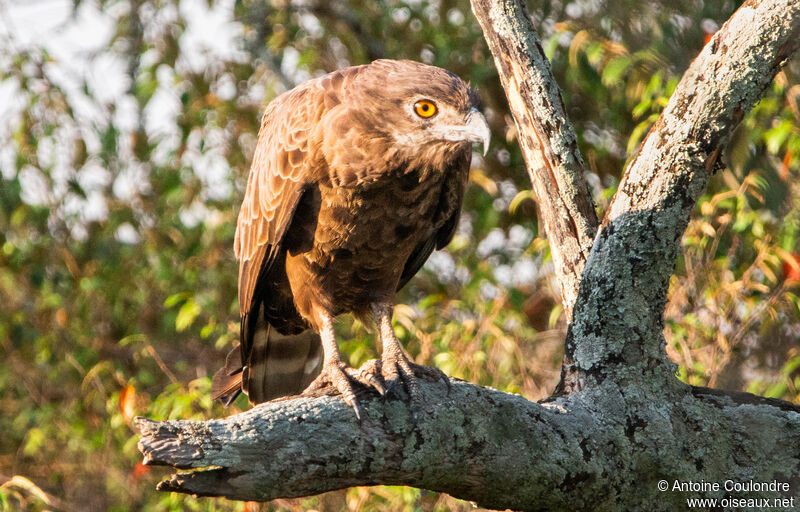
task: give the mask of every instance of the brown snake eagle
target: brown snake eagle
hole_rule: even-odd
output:
[[[439,68],[410,61],[378,60],[370,64],[343,69],[307,82],[277,97],[266,107],[236,230],[234,248],[240,262],[238,288],[241,319],[240,342],[214,377],[212,394],[228,404],[243,390],[253,403],[333,385],[361,418],[362,412],[354,391],[355,381],[384,392],[400,380],[405,385],[415,412],[421,400],[417,376],[445,377],[439,370],[410,363],[391,327],[394,294],[419,270],[434,249],[444,248],[454,235],[468,177],[473,143],[482,143],[485,153],[491,135],[476,92],[454,74]],[[355,370],[342,361],[334,335],[334,317],[349,311],[362,318],[374,316],[382,345],[382,357]]]

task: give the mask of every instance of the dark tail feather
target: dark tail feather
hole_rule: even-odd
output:
[[[303,391],[320,372],[323,354],[319,335],[310,329],[295,335],[283,335],[261,319],[249,324],[247,314],[242,320],[244,336],[244,326],[253,330],[245,365],[242,364],[241,347],[236,347],[228,354],[224,367],[216,372],[212,381],[212,399],[220,399],[225,406],[229,406],[236,398],[240,392],[246,392],[251,403],[258,404],[278,397],[297,394]]]
[[[247,364],[242,373],[242,388],[248,395],[251,402],[255,404],[264,402],[278,397],[297,394],[303,391],[320,372],[322,360],[322,350],[320,336],[310,329],[295,335],[283,335],[268,324],[260,323],[255,333]]]
[[[237,398],[242,389],[242,375],[241,352],[240,347],[236,347],[227,354],[225,365],[216,372],[212,379],[212,392],[211,396],[212,400],[220,399],[223,404],[227,407]]]

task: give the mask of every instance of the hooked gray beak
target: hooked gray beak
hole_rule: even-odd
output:
[[[490,128],[483,114],[473,107],[464,118],[464,124],[448,125],[441,126],[435,125],[431,127],[433,139],[444,140],[455,142],[462,142],[481,143],[483,146],[483,155],[485,156],[488,150],[491,135]]]
[[[481,143],[483,147],[483,157],[487,154],[490,142],[491,134],[490,128],[486,119],[482,113],[473,107],[464,120],[466,121],[464,131],[465,139],[473,143]]]

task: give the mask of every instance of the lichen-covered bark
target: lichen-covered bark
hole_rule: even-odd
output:
[[[254,500],[310,495],[354,485],[375,484],[409,485],[449,493],[490,508],[536,510],[684,510],[685,500],[701,493],[660,492],[657,485],[660,480],[701,481],[747,480],[792,482],[789,493],[748,493],[748,497],[800,497],[800,407],[755,398],[756,403],[740,405],[732,397],[716,394],[704,395],[684,385],[666,401],[645,395],[628,396],[610,380],[599,389],[578,393],[568,398],[537,404],[518,396],[455,381],[449,394],[442,384],[422,383],[426,402],[415,427],[405,400],[361,397],[367,415],[359,425],[350,408],[337,397],[305,398],[262,404],[250,411],[220,420],[155,422],[137,418],[141,434],[140,447],[147,463],[199,469],[170,477],[158,486],[162,490]]]
[[[523,1],[471,0],[472,8],[483,30],[501,79],[517,129],[517,136],[537,200],[539,210],[550,244],[555,270],[561,287],[562,301],[567,319],[571,317],[582,273],[592,245],[598,223],[594,205],[585,181],[583,161],[577,145],[577,136],[566,114],[560,91]]]
[[[582,165],[555,85],[521,0],[473,0],[473,8],[487,36],[507,92],[554,253],[567,309],[577,297],[566,344],[565,369],[557,395],[541,403],[457,381],[448,393],[445,385],[423,382],[424,404],[415,425],[405,400],[368,395],[360,398],[367,414],[360,424],[340,397],[297,398],[260,405],[247,413],[205,422],[137,420],[145,462],[192,469],[161,482],[160,490],[258,500],[308,495],[353,485],[402,484],[443,491],[488,507],[534,510],[684,510],[690,497],[795,498],[794,507],[800,506],[800,406],[743,393],[731,393],[687,386],[677,380],[663,349],[662,318],[668,281],[689,214],[713,170],[726,137],[763,92],[784,60],[800,46],[800,3],[796,0],[748,0],[715,36],[692,65],[625,174],[606,220],[592,245],[594,213],[582,176]],[[672,488],[675,482],[783,482],[790,487],[782,492],[659,491],[662,479]]]
[[[650,368],[666,376],[670,364],[664,351],[663,316],[669,281],[678,252],[680,239],[688,224],[690,213],[715,167],[722,147],[731,132],[760,97],[786,59],[800,47],[800,3],[796,0],[752,0],[745,3],[721,28],[704,48],[682,78],[665,109],[645,139],[639,152],[627,168],[593,248],[580,287],[579,297],[565,347],[565,364],[560,390],[564,392],[601,380],[615,372],[650,376]]]

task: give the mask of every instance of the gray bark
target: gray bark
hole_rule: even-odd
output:
[[[339,397],[298,398],[265,404],[223,420],[157,422],[137,418],[141,434],[139,445],[147,464],[164,464],[192,471],[175,475],[160,484],[161,490],[259,500],[307,495],[354,485],[401,484],[441,491],[490,507],[535,510],[682,510],[690,497],[794,498],[794,502],[778,503],[778,508],[800,507],[800,406],[750,395],[686,386],[674,377],[674,365],[665,357],[662,318],[668,282],[691,209],[702,192],[728,135],[763,92],[783,62],[800,46],[800,3],[795,0],[747,1],[720,30],[693,63],[628,169],[596,240],[586,247],[595,226],[578,153],[569,142],[575,140],[560,102],[560,94],[542,56],[521,0],[473,0],[473,7],[490,44],[513,111],[543,216],[554,252],[564,255],[559,277],[573,280],[575,307],[567,337],[564,372],[556,396],[536,404],[518,396],[455,381],[449,394],[442,384],[422,383],[426,401],[415,425],[404,399],[383,399],[369,393],[361,397],[367,416],[360,424]],[[785,483],[789,488],[774,492],[730,492],[724,483],[752,481]],[[659,491],[659,481],[718,483],[717,491]],[[536,107],[543,95],[548,106]],[[556,189],[539,193],[545,185]]]
[[[541,403],[529,402],[522,397],[461,382],[453,382],[450,394],[442,384],[423,383],[425,402],[415,427],[405,400],[384,400],[374,394],[360,397],[366,413],[361,425],[339,397],[302,398],[264,404],[235,416],[206,422],[137,420],[145,462],[197,470],[173,476],[159,484],[159,490],[257,500],[310,495],[350,486],[378,484],[407,485],[445,492],[489,508],[537,510],[671,510],[685,508],[685,499],[700,493],[660,492],[657,481],[747,481],[751,479],[790,482],[790,493],[747,493],[747,497],[800,497],[800,408],[781,401],[726,395],[678,385],[666,400],[609,383],[596,389]]]
[[[638,154],[628,166],[592,249],[588,264],[581,280],[578,300],[565,345],[565,364],[560,390],[581,389],[587,379],[596,382],[616,372],[627,379],[635,373],[647,380],[653,372],[671,379],[671,372],[663,371],[671,366],[664,351],[663,316],[669,281],[691,211],[718,163],[720,152],[731,132],[761,96],[783,64],[800,46],[800,3],[796,0],[771,0],[767,1],[747,1],[712,38],[687,70],[670,99],[666,108],[646,137]]]
[[[583,270],[593,243],[598,223],[594,205],[585,182],[583,161],[577,145],[577,136],[567,116],[560,90],[523,2],[516,1],[472,0],[472,8],[481,26],[492,54],[516,124],[518,139],[537,201],[540,217],[550,240],[552,259],[561,289],[562,301],[567,319],[571,318]]]

